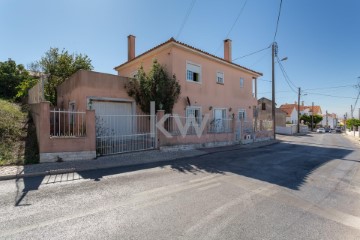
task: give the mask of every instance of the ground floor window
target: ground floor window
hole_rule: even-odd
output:
[[[201,123],[201,107],[200,107],[191,106],[186,108],[186,118],[188,118],[192,116],[196,118],[197,123]]]

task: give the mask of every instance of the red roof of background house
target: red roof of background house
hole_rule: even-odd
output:
[[[298,104],[294,104],[296,103],[292,104],[284,104],[280,106],[280,110],[281,109],[286,112],[288,116],[290,116],[292,111],[295,108],[298,112]],[[312,106],[306,106],[300,105],[300,112],[305,110],[308,109],[309,109],[309,113],[310,111],[311,113],[313,108],[314,114],[321,114],[321,107],[319,106],[315,106],[315,104],[312,108]]]
[[[313,109],[314,114],[316,114],[320,115],[321,113],[321,107],[319,106],[315,106],[314,104],[314,107],[310,106],[307,107],[311,110],[309,111],[312,112],[312,107]]]
[[[297,109],[297,104],[283,104],[285,105],[281,105],[280,108],[281,110],[285,112],[287,116],[290,116],[294,108]]]
[[[141,54],[137,56],[133,59],[117,66],[114,68],[115,70],[120,67],[141,57],[156,49],[157,49],[169,43],[173,42],[199,52],[207,55],[222,61],[225,63],[227,63],[251,72],[257,75],[258,75],[262,76],[263,74],[237,64],[232,62],[227,61],[224,59],[209,53],[194,47],[184,43],[180,42],[176,40],[172,37],[167,41],[156,46]]]

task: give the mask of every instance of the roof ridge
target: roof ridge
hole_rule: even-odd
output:
[[[167,44],[167,43],[174,42],[181,45],[192,49],[205,54],[214,58],[218,59],[222,61],[233,65],[244,69],[245,70],[252,72],[258,75],[263,76],[263,74],[254,70],[251,69],[232,62],[231,61],[227,61],[224,59],[205,51],[198,48],[196,48],[188,44],[181,42],[177,40],[173,37],[171,37],[171,38],[164,42],[146,51],[132,59],[131,60],[119,65],[114,68],[115,69],[135,60],[148,53],[158,48]]]

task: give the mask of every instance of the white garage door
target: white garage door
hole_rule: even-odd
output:
[[[100,101],[93,101],[92,107],[95,111],[96,121],[96,137],[105,136],[117,136],[126,134],[130,134],[135,131],[134,126],[135,127],[134,123],[135,119],[132,113],[132,104],[127,102],[122,102]]]
[[[150,120],[150,115],[134,115],[133,110],[132,103],[126,102],[96,101],[93,100],[92,107],[95,111],[96,123],[96,143],[97,153],[100,155],[106,155],[133,151],[137,151],[151,149],[155,148],[155,135],[151,133]]]
[[[131,115],[133,114],[132,109],[132,104],[129,102],[123,102],[103,101],[93,101],[92,103],[92,107],[95,111],[96,116],[97,115]]]

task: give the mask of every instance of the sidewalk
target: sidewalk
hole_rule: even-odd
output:
[[[156,150],[136,152],[120,154],[109,156],[103,156],[93,160],[70,161],[66,162],[45,163],[21,166],[6,166],[0,167],[0,180],[6,180],[27,177],[69,173],[90,170],[102,169],[129,166],[173,160],[183,158],[199,156],[220,152],[237,150],[242,149],[247,149],[256,148],[273,144],[278,143],[278,139],[245,145],[234,145],[221,147],[198,149],[171,151],[164,151]]]

